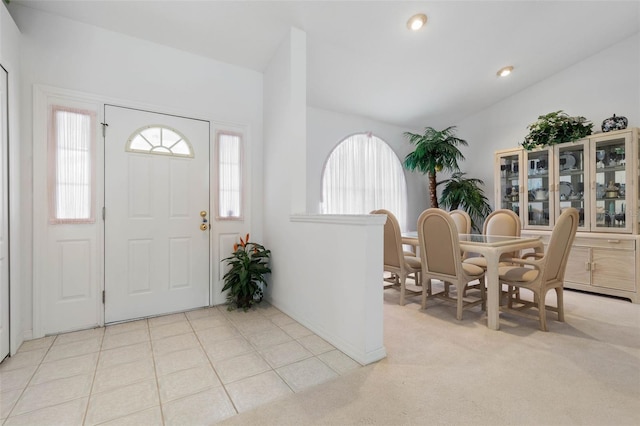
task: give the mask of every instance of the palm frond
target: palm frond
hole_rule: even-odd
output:
[[[441,206],[450,210],[461,208],[468,212],[472,220],[472,228],[476,231],[480,231],[479,224],[483,222],[486,217],[492,210],[481,186],[485,182],[476,178],[465,178],[465,173],[460,172],[456,172],[448,179],[438,182],[445,185],[439,201]]]

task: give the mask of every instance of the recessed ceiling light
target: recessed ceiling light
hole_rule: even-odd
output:
[[[409,19],[407,23],[407,27],[412,30],[416,31],[420,29],[426,24],[427,20],[427,16],[424,14],[416,14]]]
[[[507,76],[513,71],[514,67],[512,66],[506,66],[497,71],[497,76],[501,77],[505,77]]]

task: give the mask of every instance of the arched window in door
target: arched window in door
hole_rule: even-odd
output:
[[[130,137],[127,143],[126,150],[129,152],[134,152],[164,155],[194,158],[193,148],[187,138],[178,131],[165,126],[157,125],[149,125],[135,131]]]
[[[405,229],[407,205],[407,190],[403,167],[395,152],[381,139],[369,133],[351,135],[339,143],[329,156],[324,167],[322,181],[322,212],[326,214],[365,214],[375,209],[387,209],[395,214],[402,229]]]

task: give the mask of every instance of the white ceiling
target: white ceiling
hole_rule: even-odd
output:
[[[104,1],[12,0],[8,8],[23,5],[244,67],[262,72],[292,25],[307,33],[308,104],[316,107],[363,116],[416,129],[426,126],[442,127],[450,125],[640,31],[640,1],[484,1],[237,1],[126,1],[118,0]],[[427,26],[418,32],[410,32],[405,23],[415,13],[426,13],[429,19]],[[514,65],[515,72],[506,79],[496,78],[496,71],[506,65]]]

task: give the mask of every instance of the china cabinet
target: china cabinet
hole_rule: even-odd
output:
[[[579,227],[567,267],[565,279],[565,287],[629,298],[634,302],[640,302],[640,290],[637,281],[640,276],[640,242],[638,218],[639,168],[638,128],[595,134],[581,140],[530,151],[521,148],[499,151],[495,153],[495,202],[497,208],[506,208],[518,213],[523,226],[522,235],[539,235],[545,242],[563,208],[574,207],[580,212]]]

